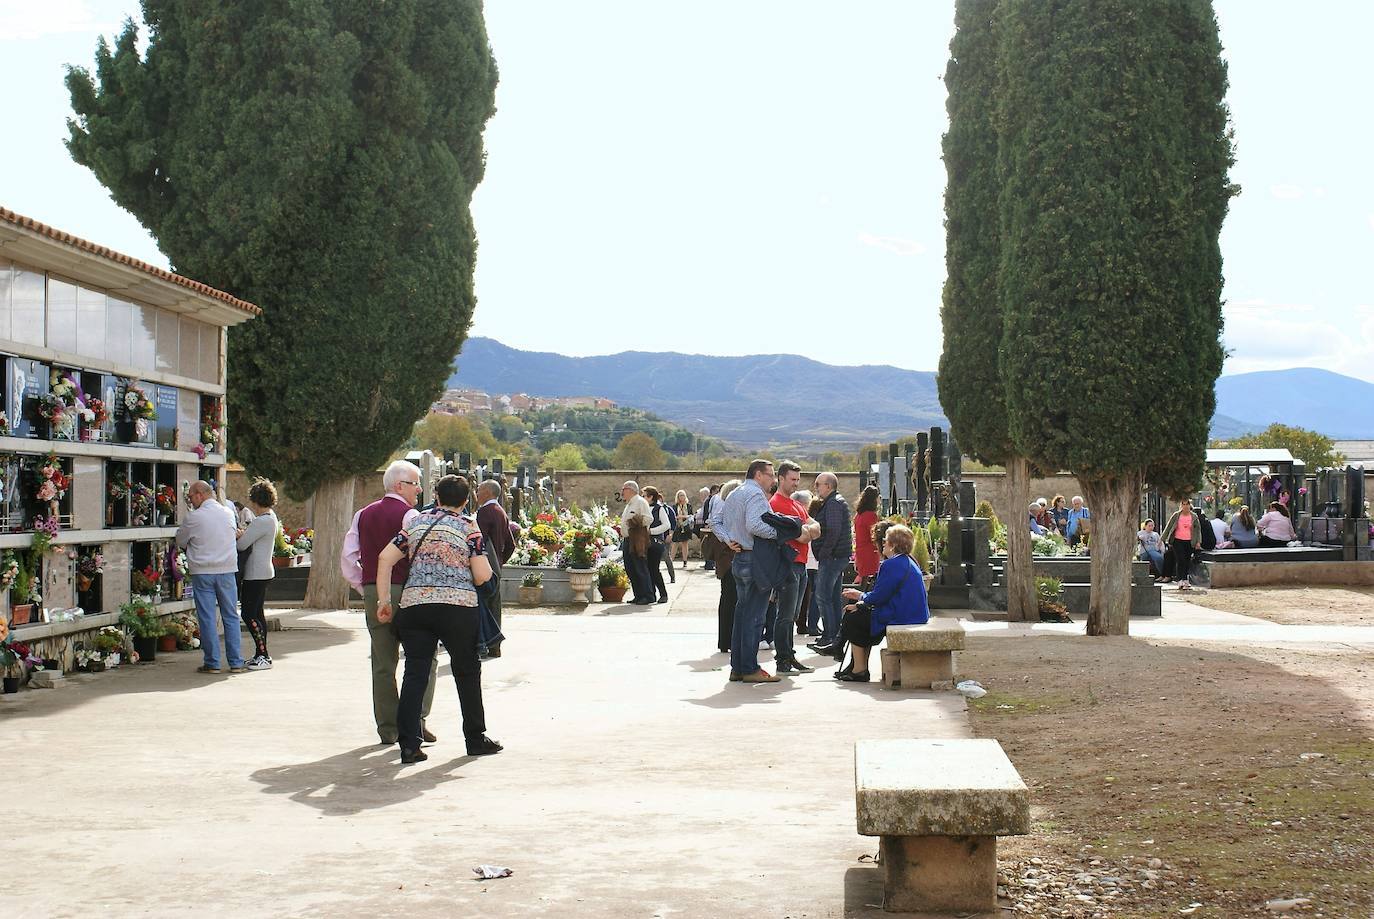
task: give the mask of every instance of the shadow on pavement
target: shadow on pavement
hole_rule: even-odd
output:
[[[782,695],[797,687],[785,676],[780,682],[774,683],[750,684],[725,682],[719,694],[703,699],[684,699],[694,705],[718,709],[736,708],[745,705],[762,703],[766,704],[779,702]],[[728,680],[728,672],[722,671],[722,681]]]
[[[288,796],[291,801],[316,808],[325,816],[351,816],[365,811],[379,809],[413,799],[441,785],[462,778],[451,773],[474,758],[465,755],[438,766],[423,764],[404,766],[399,761],[399,747],[376,744],[362,747],[317,761],[260,769],[250,777],[264,786],[264,793]]]

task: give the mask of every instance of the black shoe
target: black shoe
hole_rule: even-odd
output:
[[[800,662],[797,658],[793,657],[786,664],[786,670],[780,665],[778,669],[783,672],[794,671],[801,673],[807,673],[814,672],[814,669]]]
[[[870,675],[869,671],[863,671],[859,672],[852,672],[836,675],[836,679],[849,682],[861,682],[866,683],[870,681]]]
[[[428,755],[418,748],[410,751],[402,749],[401,754],[401,764],[413,764],[427,760]]]
[[[437,737],[426,728],[422,728],[421,735],[423,743],[432,744],[437,742]]]
[[[835,648],[834,644],[829,644],[817,642],[815,643],[809,643],[807,647],[818,654],[827,655],[833,655]]]
[[[651,605],[655,602],[651,599],[635,599],[631,601],[631,605],[635,605],[644,606]]]
[[[467,754],[471,756],[478,756],[491,755],[499,753],[503,750],[503,746],[494,740],[484,735],[475,741],[468,741],[467,746]]]
[[[665,596],[655,601],[659,604],[664,604],[669,602],[669,598]]]

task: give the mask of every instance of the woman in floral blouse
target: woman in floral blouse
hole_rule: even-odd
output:
[[[392,569],[403,557],[410,557],[409,575],[401,594],[400,607],[394,614],[405,656],[405,668],[397,714],[402,763],[414,763],[428,759],[421,746],[421,705],[437,644],[442,642],[449,655],[462,713],[468,755],[498,754],[503,746],[486,736],[478,654],[479,612],[476,587],[492,578],[492,569],[482,549],[482,536],[474,519],[461,513],[468,501],[471,486],[463,476],[446,475],[435,484],[436,507],[415,517],[378,556],[378,583],[389,583]],[[377,608],[378,621],[385,623],[394,617],[389,603],[383,600]]]

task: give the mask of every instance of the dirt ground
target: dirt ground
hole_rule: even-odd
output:
[[[979,680],[990,694],[969,704],[976,735],[999,739],[1032,791],[1033,835],[1001,842],[1004,907],[1016,915],[1089,917],[1225,917],[1286,912],[1333,917],[1374,917],[1374,653],[1349,647],[1281,650],[1242,645],[1054,635],[1024,639],[973,636],[959,662],[962,677]]]
[[[1324,625],[1374,625],[1374,587],[1267,587],[1194,590],[1187,597],[1190,603],[1216,610],[1252,616],[1283,624]]]

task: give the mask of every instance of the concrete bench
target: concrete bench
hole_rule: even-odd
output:
[[[911,690],[923,690],[933,688],[952,689],[956,671],[955,652],[964,649],[965,631],[961,622],[952,618],[933,617],[926,624],[890,626],[886,629],[886,646],[881,653],[882,679],[884,687]]]
[[[880,837],[880,862],[885,870],[884,908],[889,911],[974,912],[995,911],[997,882],[996,837],[1029,833],[1029,792],[996,739],[897,740],[858,740],[855,750],[856,809],[858,834]]]

